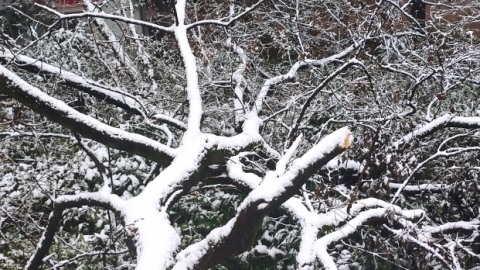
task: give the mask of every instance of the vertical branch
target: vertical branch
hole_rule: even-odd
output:
[[[198,81],[198,75],[196,65],[196,60],[188,41],[187,32],[187,28],[184,23],[185,19],[185,12],[186,0],[179,0],[175,6],[177,18],[178,18],[177,25],[174,31],[183,60],[185,69],[187,84],[186,90],[188,97],[189,105],[188,128],[185,134],[184,140],[186,139],[195,137],[200,134],[200,127],[201,119],[203,114],[202,103]]]
[[[154,78],[154,75],[153,68],[150,62],[149,56],[144,49],[143,45],[138,34],[136,30],[135,25],[131,24],[128,24],[128,26],[137,46],[137,54],[142,60],[143,64],[147,66],[148,70],[147,75],[151,82],[151,90],[155,92],[158,88],[158,86]],[[125,2],[129,2],[124,4],[129,6],[129,14],[130,18],[134,19],[134,9],[133,5],[132,0],[122,0]]]
[[[235,84],[234,92],[235,94],[234,104],[235,124],[236,127],[239,127],[244,120],[245,112],[243,97],[246,87],[246,81],[243,75],[246,69],[247,65],[247,58],[245,53],[243,49],[235,44],[231,40],[231,36],[227,40],[227,46],[232,48],[235,53],[239,56],[241,62],[238,67],[236,71],[232,75],[232,80]],[[234,3],[230,3],[230,21],[233,17],[235,12],[235,8]]]
[[[123,48],[123,47],[117,39],[114,33],[107,24],[104,19],[96,17],[94,19],[96,24],[98,25],[99,29],[103,36],[107,39],[122,65],[126,67],[130,75],[134,78],[136,78],[138,72],[134,66],[130,58],[126,53]],[[86,8],[88,12],[96,13],[100,13],[93,3],[89,0],[83,0],[83,3]]]
[[[50,215],[48,224],[42,235],[40,241],[37,246],[36,252],[30,258],[25,267],[26,270],[33,270],[38,269],[43,263],[43,259],[47,254],[50,247],[52,243],[60,222],[64,208],[59,207],[55,207]]]
[[[236,126],[240,125],[244,119],[245,114],[245,110],[244,106],[243,97],[247,84],[245,79],[242,74],[245,72],[247,64],[247,58],[245,53],[243,49],[238,46],[234,44],[229,44],[238,55],[240,57],[241,63],[236,71],[232,75],[232,79],[235,83],[234,93],[235,93],[234,105],[235,121]]]

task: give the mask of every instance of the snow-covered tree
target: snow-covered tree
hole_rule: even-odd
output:
[[[2,16],[0,47],[0,265],[5,269],[215,269],[457,269],[480,267],[480,159],[480,47],[478,25],[480,3],[476,1],[423,1],[269,0],[190,1],[82,0],[85,12],[65,14],[57,11],[53,2],[15,1]]]

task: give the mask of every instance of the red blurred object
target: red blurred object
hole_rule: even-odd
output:
[[[57,11],[65,13],[75,12],[79,12],[84,10],[84,6],[83,5],[82,0],[57,0]],[[92,2],[97,2],[100,0],[92,0]]]
[[[74,12],[83,11],[83,6],[81,0],[57,0],[57,11],[65,13]]]

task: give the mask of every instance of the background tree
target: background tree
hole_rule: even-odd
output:
[[[3,15],[0,51],[0,169],[1,227],[0,260],[4,267],[34,269],[85,268],[94,269],[322,269],[396,269],[437,268],[456,269],[480,267],[479,172],[479,46],[476,28],[479,2],[428,2],[425,18],[412,17],[412,2],[378,1],[170,1],[83,1],[85,12],[70,14],[58,13],[49,1],[32,5],[19,0]],[[136,20],[140,7],[162,7],[162,12],[148,14],[148,21]]]

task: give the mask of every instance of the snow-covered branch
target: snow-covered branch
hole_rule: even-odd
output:
[[[186,0],[178,0],[175,6],[178,24],[174,29],[175,37],[176,37],[185,68],[186,78],[186,88],[189,104],[188,128],[183,139],[187,139],[198,136],[200,132],[200,125],[203,112],[202,101],[198,81],[198,76],[195,57],[192,52],[187,36],[187,28],[185,25],[185,10]]]
[[[41,133],[21,132],[0,132],[0,138],[5,137],[26,137],[45,138],[58,138],[70,140],[74,140],[76,139],[72,136],[62,134],[52,133]]]
[[[430,245],[412,236],[407,232],[401,229],[396,230],[394,229],[389,228],[388,226],[384,225],[385,229],[386,228],[393,233],[398,237],[407,241],[414,243],[423,249],[424,249],[440,260],[444,265],[446,267],[453,270],[453,269],[450,264],[446,261],[445,257],[440,254],[438,249],[430,246]]]
[[[295,136],[298,129],[300,125],[307,110],[314,99],[327,85],[341,73],[348,69],[349,67],[357,65],[364,69],[365,69],[364,65],[356,59],[352,59],[347,62],[338,68],[334,71],[319,84],[316,88],[312,90],[312,93],[306,101],[301,109],[300,114],[291,132],[290,137]]]
[[[87,138],[93,139],[108,146],[152,159],[163,165],[168,165],[176,154],[175,150],[153,140],[143,136],[123,131],[123,130],[107,125],[93,118],[79,112],[67,105],[63,102],[48,95],[37,88],[32,86],[4,67],[0,65],[0,83],[1,87],[0,92],[18,100],[36,112],[69,129],[82,135]]]
[[[112,268],[177,269],[243,268],[253,263],[259,268],[297,268],[302,270],[369,267],[373,264],[410,269],[430,265],[454,269],[478,267],[478,218],[480,111],[477,88],[480,84],[479,30],[474,27],[480,17],[479,2],[454,5],[416,1],[321,1],[187,1],[81,0],[80,4],[51,6],[21,1],[12,4],[13,16],[4,16],[0,33],[0,235],[10,244],[0,255],[0,265],[19,269],[25,252],[34,253],[26,268],[78,266]],[[39,241],[31,238],[43,233]]]
[[[351,234],[355,232],[361,226],[375,219],[385,219],[392,218],[392,213],[396,219],[396,215],[404,216],[408,218],[413,218],[420,217],[425,213],[421,211],[398,210],[397,208],[375,208],[377,209],[372,209],[362,212],[339,229],[334,232],[328,234],[317,240],[314,246],[314,250],[318,259],[326,269],[337,269],[337,267],[331,256],[328,254],[327,249],[329,245],[349,236]]]
[[[394,147],[398,148],[406,144],[411,143],[415,139],[420,139],[430,135],[443,128],[448,127],[463,128],[467,128],[471,129],[480,128],[480,117],[462,117],[456,116],[449,114],[445,114],[445,115],[435,119],[428,123],[418,128],[406,135],[398,141],[394,143]]]
[[[461,147],[457,148],[452,148],[444,150],[440,150],[440,149],[434,154],[429,157],[425,160],[421,162],[414,168],[410,174],[403,182],[398,188],[397,191],[393,197],[391,201],[392,205],[399,198],[402,192],[407,186],[410,180],[412,180],[415,176],[415,174],[427,164],[432,161],[439,158],[443,157],[447,157],[454,156],[464,153],[472,151],[479,151],[480,147]]]
[[[471,221],[466,221],[450,222],[439,225],[432,228],[426,228],[424,229],[425,239],[432,241],[432,237],[436,237],[443,234],[455,233],[459,231],[478,231],[480,228],[480,219],[476,219]]]
[[[428,183],[430,184],[411,185],[407,185],[402,188],[406,192],[418,193],[423,192],[427,192],[425,191],[432,192],[445,191],[451,188],[453,186],[451,185],[444,184]],[[394,190],[398,189],[402,187],[402,184],[396,183],[389,183],[389,188]]]
[[[5,51],[0,53],[0,61],[5,63],[12,62],[18,67],[27,71],[44,75],[57,77],[61,79],[59,82],[86,93],[98,99],[111,104],[135,114],[142,116],[147,125],[150,125],[157,129],[163,130],[163,128],[157,127],[150,123],[150,119],[148,118],[149,112],[143,103],[136,97],[123,89],[110,87],[93,80],[85,78],[76,74],[27,56],[19,54],[13,54]],[[158,113],[151,117],[181,130],[185,130],[186,126],[180,121],[170,117]]]
[[[256,228],[261,225],[265,215],[291,198],[317,169],[325,164],[334,157],[348,148],[353,140],[352,136],[347,128],[342,128],[326,136],[316,146],[299,158],[294,160],[283,176],[278,176],[273,172],[268,173],[261,184],[250,193],[237,210],[237,215],[225,225],[214,230],[203,240],[190,246],[178,254],[176,258],[177,262],[173,269],[206,269],[233,255],[239,254],[247,249],[255,237]],[[250,176],[237,172],[238,177],[245,178]]]
[[[95,193],[82,193],[78,195],[67,195],[57,198],[54,202],[54,208],[49,218],[48,224],[44,231],[42,236],[37,246],[36,251],[30,258],[25,267],[26,270],[31,270],[38,269],[41,265],[52,243],[61,221],[62,215],[64,210],[71,208],[86,206],[95,206],[100,207],[114,211],[121,212],[125,202],[116,195],[105,193],[100,191]]]
[[[235,122],[237,126],[244,120],[243,118],[245,113],[244,102],[243,98],[245,90],[247,87],[247,82],[244,77],[244,74],[246,70],[247,64],[247,57],[245,51],[240,47],[235,44],[232,44],[229,42],[228,46],[232,47],[233,51],[237,53],[240,59],[240,63],[236,71],[232,75],[232,80],[235,84],[234,92],[235,94],[234,104],[235,116]]]
[[[287,73],[271,78],[265,81],[257,97],[255,102],[255,106],[252,110],[257,114],[261,112],[263,105],[263,101],[271,87],[281,83],[295,78],[297,71],[302,68],[311,66],[320,67],[332,62],[339,60],[343,58],[356,49],[361,45],[359,44],[355,44],[350,46],[341,52],[328,57],[323,59],[317,60],[307,59],[296,62]]]
[[[147,113],[142,103],[132,95],[121,89],[117,89],[106,86],[90,79],[85,78],[76,74],[54,66],[36,59],[20,54],[14,54],[4,51],[0,53],[0,61],[5,63],[12,62],[18,67],[27,71],[34,73],[61,78],[61,82],[65,83],[65,85],[72,87],[89,94],[97,98],[139,115],[144,115]]]

